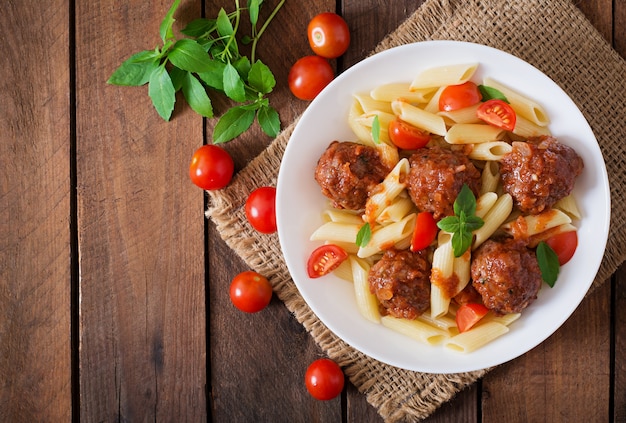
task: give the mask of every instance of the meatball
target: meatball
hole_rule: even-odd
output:
[[[381,314],[394,316],[398,318],[415,319],[430,307],[430,273],[431,265],[426,256],[426,249],[416,253],[409,250],[400,250],[390,249],[385,252],[381,260],[371,267],[368,278],[370,290],[380,301]]]
[[[478,193],[481,181],[481,174],[467,156],[461,152],[437,146],[422,148],[410,157],[410,170],[407,183],[407,189],[411,198],[420,211],[432,212],[436,220],[454,214],[453,204],[463,185],[467,184],[474,194]]]
[[[503,240],[488,240],[474,252],[471,267],[472,285],[481,296],[485,306],[498,314],[519,313],[536,299],[542,283],[541,272],[534,252],[526,247],[526,241],[507,238]]]
[[[583,171],[583,161],[572,148],[560,143],[553,137],[542,136],[531,138],[526,142],[514,142],[512,151],[503,156],[500,163],[501,178],[505,191],[511,195],[515,203],[524,214],[537,214],[552,207],[558,200],[570,194],[574,186],[575,178]]]
[[[390,171],[381,161],[379,153],[375,148],[353,142],[343,142],[333,141],[319,159],[315,171],[315,179],[320,186],[324,195],[328,197],[335,208],[358,210],[364,208],[369,194],[373,188],[381,182]]]

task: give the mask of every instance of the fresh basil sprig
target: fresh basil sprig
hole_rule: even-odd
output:
[[[554,287],[560,271],[560,266],[557,254],[554,251],[546,242],[542,241],[537,245],[536,254],[542,278],[550,287]]]
[[[466,184],[464,184],[453,205],[455,215],[445,217],[436,224],[442,230],[453,234],[451,241],[455,257],[460,257],[471,245],[473,237],[472,232],[478,229],[484,225],[484,221],[479,217],[475,215],[476,209],[476,200],[473,193]]]
[[[257,41],[286,0],[281,0],[260,29],[257,29],[259,12],[263,0],[247,0],[247,8],[240,7],[239,0],[235,0],[236,11],[228,13],[222,8],[215,19],[197,19],[188,24],[181,32],[189,38],[176,39],[173,29],[174,15],[181,1],[175,0],[161,23],[159,32],[163,46],[133,54],[114,71],[106,83],[115,85],[138,86],[148,83],[148,93],[157,112],[164,120],[169,121],[174,108],[176,92],[180,90],[190,107],[199,115],[210,118],[215,117],[209,92],[213,91],[223,93],[237,104],[224,113],[214,127],[213,142],[217,144],[229,141],[246,131],[256,119],[262,129],[268,136],[275,137],[280,130],[280,120],[277,112],[266,97],[273,89],[276,83],[274,75],[266,65],[255,57]],[[241,43],[252,43],[250,58],[241,54],[237,37],[243,11],[248,11],[252,35],[241,37]]]

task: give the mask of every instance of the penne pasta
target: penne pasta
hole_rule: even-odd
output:
[[[443,117],[448,121],[452,123],[464,123],[462,124],[478,123],[482,122],[477,116],[476,112],[481,103],[476,104],[476,105],[452,111],[439,111],[437,114]]]
[[[483,194],[490,192],[497,192],[500,182],[500,176],[499,165],[497,161],[486,161],[481,174],[481,188],[480,193]]]
[[[365,211],[364,220],[371,223],[375,222],[384,209],[391,205],[393,201],[402,191],[405,188],[407,177],[410,167],[408,159],[402,158],[395,166],[382,182],[373,189],[367,201]]]
[[[503,140],[505,131],[501,129],[491,125],[475,123],[459,123],[451,126],[445,135],[444,139],[451,144],[473,144],[497,141]]]
[[[505,325],[498,322],[487,322],[474,327],[470,330],[454,336],[445,341],[445,347],[450,348],[456,351],[467,353],[474,351],[508,332],[509,328]]]
[[[437,89],[433,87],[429,87],[421,89],[409,90],[410,84],[408,83],[390,83],[375,87],[370,93],[371,98],[376,100],[390,103],[396,100],[401,99],[407,102],[415,104],[424,104],[428,102]]]
[[[429,345],[435,345],[439,344],[449,337],[448,332],[437,327],[432,326],[420,320],[412,320],[397,318],[390,316],[383,316],[381,319],[381,323],[386,327],[411,338]]]
[[[555,227],[565,224],[570,224],[572,220],[567,214],[557,209],[550,209],[536,215],[532,215],[522,216],[512,222],[505,223],[502,227],[505,232],[516,237],[530,237]]]
[[[475,249],[490,237],[506,220],[512,211],[513,205],[513,201],[511,195],[507,193],[502,195],[498,199],[483,218],[484,222],[483,226],[473,232],[474,238],[472,249]]]
[[[364,247],[360,247],[357,256],[361,258],[365,258],[370,257],[394,246],[403,241],[411,237],[415,223],[416,214],[412,213],[400,221],[383,226],[379,226],[372,231],[372,236],[368,244]]]
[[[328,222],[323,224],[319,227],[311,234],[310,239],[312,241],[321,241],[319,240],[327,241],[331,243],[341,242],[350,243],[354,243],[359,230],[363,224],[358,225],[354,224],[337,222]]]
[[[474,144],[472,150],[468,154],[469,158],[476,160],[493,161],[497,161],[501,159],[504,155],[512,151],[512,146],[504,141],[492,141],[476,144]]]
[[[386,101],[382,101],[377,99],[372,98],[369,94],[365,93],[354,94],[354,98],[359,104],[364,113],[369,113],[375,111],[380,111],[391,114],[393,113],[391,107],[391,100]]]
[[[560,210],[572,218],[578,220],[582,218],[582,215],[573,194],[569,194],[569,195],[563,198],[556,202],[553,208]]]
[[[425,111],[406,102],[402,101],[395,101],[391,104],[393,109],[400,119],[414,126],[434,134],[443,136],[446,134],[447,130],[443,117],[436,114]]]
[[[369,271],[370,267],[368,263],[353,256],[350,256],[349,259],[351,266],[357,307],[362,315],[368,320],[374,323],[380,323],[380,315],[378,307],[378,301],[375,295],[370,292],[368,278]]]
[[[500,83],[491,78],[485,77],[483,83],[486,85],[497,89],[505,95],[511,106],[515,111],[517,115],[522,117],[540,126],[547,126],[549,123],[549,119],[543,107],[536,102]]]
[[[398,222],[412,212],[416,212],[415,207],[411,199],[406,196],[398,196],[393,200],[391,204],[383,209],[376,219],[376,222],[380,224],[385,224],[393,222]]]
[[[410,90],[415,90],[423,88],[440,87],[450,85],[455,85],[463,83],[469,80],[474,74],[478,67],[478,63],[469,63],[467,64],[456,64],[429,68],[419,73],[411,83],[410,86]]]
[[[512,132],[517,135],[526,138],[534,137],[544,135],[551,135],[551,133],[547,126],[541,126],[534,123],[520,115],[516,116],[516,123],[514,128]]]
[[[475,215],[478,217],[483,218],[496,202],[499,196],[494,192],[488,192],[481,195],[476,201],[476,208]]]

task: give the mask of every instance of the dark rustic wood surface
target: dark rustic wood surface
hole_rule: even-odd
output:
[[[306,365],[323,354],[279,300],[255,316],[240,313],[229,302],[227,289],[232,277],[247,267],[221,240],[212,224],[204,219],[205,195],[188,180],[187,169],[192,152],[208,139],[213,123],[197,117],[185,106],[177,106],[174,119],[166,124],[154,113],[145,88],[112,87],[103,82],[129,54],[158,45],[158,26],[171,1],[6,0],[0,3],[0,58],[0,365],[0,422],[50,421],[125,422],[149,421],[282,422],[375,422],[383,419],[349,383],[341,397],[324,403],[311,398],[302,384]],[[626,272],[623,268],[581,304],[572,317],[549,339],[525,355],[499,367],[436,411],[427,422],[626,421]],[[291,97],[285,81],[291,63],[309,52],[305,27],[310,18],[323,10],[342,13],[351,28],[352,44],[345,56],[333,63],[339,72],[365,57],[371,49],[422,3],[414,0],[317,0],[302,2],[288,0],[259,45],[258,56],[273,69],[279,83],[271,99],[286,125],[308,105]],[[577,5],[620,54],[626,58],[626,3],[609,0],[576,1]],[[256,128],[227,146],[240,170],[271,141]],[[183,0],[176,28],[201,15],[213,16],[221,6],[232,10],[233,0],[205,1]],[[277,2],[268,0],[265,12]],[[218,112],[227,106],[217,102]]]

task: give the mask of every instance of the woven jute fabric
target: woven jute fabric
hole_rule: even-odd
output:
[[[484,44],[510,53],[536,66],[564,89],[583,112],[596,135],[607,165],[612,198],[611,228],[605,256],[591,290],[604,282],[626,258],[623,247],[626,240],[625,221],[626,205],[619,191],[626,169],[623,147],[626,131],[622,114],[626,107],[626,63],[609,45],[575,6],[569,0],[428,0],[411,16],[379,44],[373,53],[404,44],[428,40],[457,40]],[[431,374],[402,370],[375,360],[355,350],[332,333],[315,315],[303,300],[291,278],[282,255],[277,235],[263,235],[253,230],[247,223],[243,206],[248,195],[256,186],[275,185],[283,153],[297,120],[283,130],[270,146],[238,173],[226,189],[210,192],[207,214],[214,222],[223,239],[253,269],[265,275],[271,280],[276,294],[311,335],[323,351],[342,366],[346,375],[386,422],[417,421],[424,419],[459,391],[483,376],[490,369],[456,374]]]

